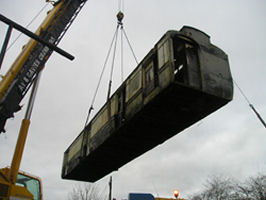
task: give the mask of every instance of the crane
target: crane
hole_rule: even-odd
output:
[[[41,71],[43,69],[46,62],[54,51],[55,51],[71,60],[75,58],[63,50],[57,47],[58,44],[83,7],[87,0],[59,0],[55,2],[47,0],[45,1],[53,3],[53,7],[48,13],[46,17],[37,30],[35,34],[26,29],[15,22],[0,14],[0,20],[9,25],[4,43],[2,49],[0,59],[0,64],[2,63],[8,42],[13,28],[14,28],[25,34],[31,38],[23,48],[19,55],[0,82],[0,133],[5,131],[5,124],[8,119],[14,117],[14,113],[18,112],[22,107],[20,104],[23,99],[31,87],[33,88],[26,114],[22,122],[13,157],[11,167],[8,167],[0,169],[0,199],[4,200],[13,198],[26,199],[42,199],[41,183],[40,179],[25,172],[19,170],[24,148],[28,130],[30,123],[30,117]],[[37,187],[32,187],[33,184]]]

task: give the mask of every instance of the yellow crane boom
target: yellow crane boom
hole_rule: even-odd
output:
[[[29,41],[3,78],[0,83],[0,133],[5,131],[4,127],[7,119],[13,117],[15,112],[19,111],[21,108],[20,103],[23,98],[26,94],[29,89],[36,78],[38,74],[54,50],[48,45],[49,43],[56,46],[62,38],[73,21],[80,11],[84,4],[85,4],[86,0],[60,0],[54,3],[54,8],[50,11],[45,19],[36,32],[36,35],[40,37],[44,41],[48,42],[48,44],[43,44],[33,39]]]
[[[34,34],[1,15],[0,20],[10,25],[8,31],[9,33],[13,27],[32,37],[22,50],[22,51],[12,65],[0,82],[0,133],[5,131],[4,128],[7,119],[13,117],[15,112],[19,111],[21,107],[19,104],[31,86],[35,82],[25,117],[22,121],[21,127],[12,161],[11,167],[0,169],[0,199],[6,200],[11,198],[20,199],[42,199],[41,184],[39,179],[31,175],[25,173],[19,172],[20,165],[29,127],[30,123],[30,117],[32,110],[34,99],[37,89],[40,73],[46,62],[54,50],[67,57],[72,60],[73,57],[57,47],[56,46],[62,38],[86,2],[86,0],[59,0],[53,4],[54,6],[52,10],[48,12],[47,16]],[[35,188],[29,187],[33,185],[37,186]]]

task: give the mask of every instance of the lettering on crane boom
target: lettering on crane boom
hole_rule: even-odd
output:
[[[40,69],[41,66],[40,66],[45,57],[47,56],[50,49],[46,46],[44,46],[40,53],[37,57],[33,62],[33,65],[31,66],[30,67],[26,73],[26,74],[21,80],[18,84],[18,87],[21,93],[24,93],[25,90],[27,90],[27,87],[32,80],[36,75]],[[52,35],[49,40],[49,43],[54,43],[56,40]],[[37,44],[40,45],[42,44]]]
[[[48,46],[38,43],[30,49],[26,49],[29,51],[29,55],[26,57],[26,61],[23,63],[19,63],[23,66],[19,66],[19,71],[10,84],[4,93],[2,98],[0,100],[0,133],[5,131],[4,128],[6,122],[8,118],[14,117],[14,113],[21,109],[20,103],[23,98],[33,83],[34,80],[41,69],[52,53],[52,51]],[[52,17],[51,21],[49,23],[48,27],[42,28],[42,32],[39,37],[46,41],[55,45],[57,45],[64,35],[84,5],[87,0],[70,0],[65,1],[57,1],[63,4],[56,3],[54,9],[58,10]],[[50,18],[46,18],[46,20],[50,20]]]

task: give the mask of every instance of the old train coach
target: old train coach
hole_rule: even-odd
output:
[[[168,31],[159,41],[99,111],[64,153],[62,173],[62,178],[93,182],[100,179],[109,173],[115,170],[147,151],[162,143],[168,139],[216,110],[232,100],[233,92],[233,84],[227,55],[220,49],[210,43],[210,37],[206,34],[192,27],[185,26],[179,31]]]

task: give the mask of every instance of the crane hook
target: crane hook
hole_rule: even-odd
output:
[[[117,19],[119,24],[122,24],[122,19],[123,21],[124,16],[123,12],[119,11],[117,15]]]

